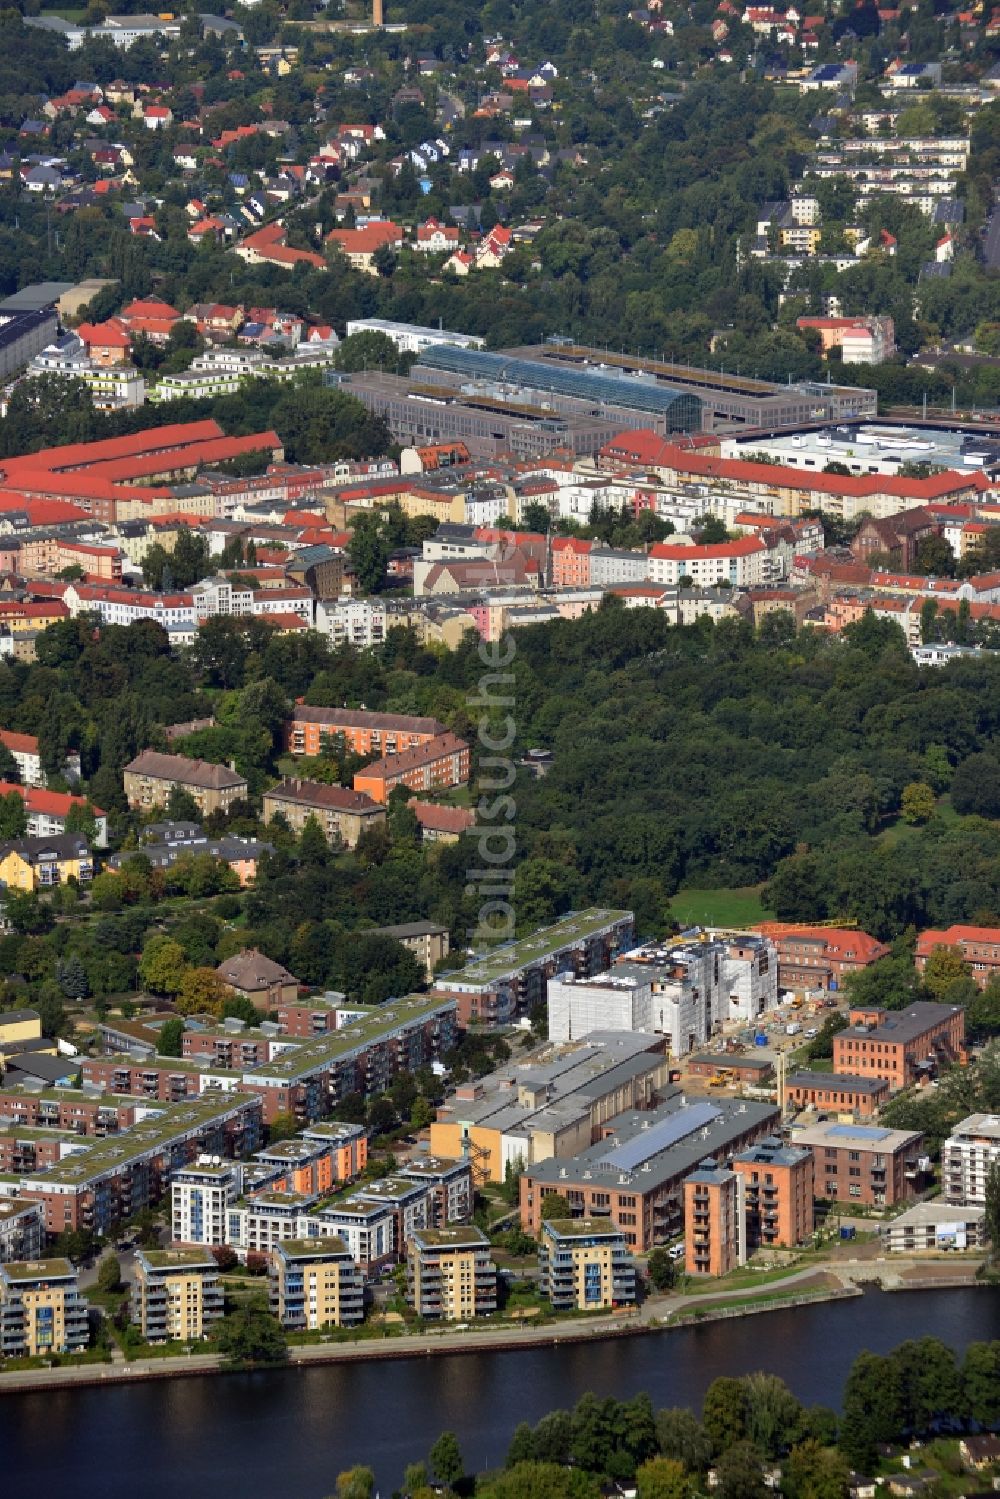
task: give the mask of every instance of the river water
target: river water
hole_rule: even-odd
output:
[[[617,1340],[548,1348],[230,1375],[0,1397],[0,1493],[7,1499],[34,1493],[53,1499],[323,1499],[334,1492],[337,1472],[357,1461],[374,1467],[384,1499],[400,1481],[406,1462],[422,1459],[442,1429],[455,1430],[469,1469],[501,1465],[512,1430],[520,1420],[536,1421],[550,1409],[569,1406],[586,1391],[623,1398],[648,1390],[655,1405],[700,1405],[706,1387],[715,1377],[765,1369],[780,1375],[803,1401],[836,1405],[852,1359],[864,1348],[883,1353],[909,1337],[934,1334],[961,1352],[970,1341],[1000,1338],[1000,1289],[970,1288],[908,1293],[869,1291],[862,1297]]]

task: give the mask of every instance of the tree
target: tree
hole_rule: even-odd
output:
[[[229,995],[228,987],[212,967],[205,966],[187,968],[182,975],[176,991],[176,1005],[182,1015],[205,1013],[218,1017]]]
[[[183,1055],[182,1039],[184,1032],[184,1021],[179,1017],[174,1017],[164,1022],[159,1031],[157,1050],[159,1055],[167,1057],[179,1057]]]
[[[1000,1342],[993,1341],[988,1343],[973,1343],[967,1348],[962,1373],[963,1387],[968,1414],[981,1428],[992,1429],[1000,1422]],[[1000,1219],[995,1215],[1000,1208],[998,1202],[993,1221],[996,1229],[1000,1229]],[[991,1244],[1000,1242],[993,1237]]]
[[[696,523],[699,534],[699,544],[706,545],[713,545],[729,541],[729,534],[724,522],[713,514],[708,514]]]
[[[363,514],[356,520],[347,549],[352,568],[356,578],[359,591],[363,594],[373,594],[378,592],[384,580],[390,549],[385,541],[377,517]]]
[[[517,1463],[485,1484],[477,1485],[477,1499],[531,1499],[600,1499],[602,1491],[598,1479],[577,1469],[567,1468],[555,1462],[526,1460]]]
[[[434,1122],[435,1112],[429,1101],[422,1095],[418,1095],[414,1101],[410,1113],[410,1121],[413,1129],[419,1131],[427,1128]]]
[[[741,1380],[729,1377],[722,1377],[713,1381],[706,1392],[702,1416],[703,1425],[714,1452],[718,1453],[735,1444],[743,1442],[747,1433],[747,1399],[745,1386]]]
[[[941,1000],[949,987],[955,980],[970,977],[971,970],[960,948],[943,944],[936,944],[927,959],[923,974],[923,981],[925,986],[937,1000]]]
[[[160,994],[177,994],[181,989],[187,962],[183,948],[175,941],[164,934],[154,933],[145,946],[139,967],[142,983],[153,992]]]
[[[901,814],[903,821],[910,825],[919,825],[927,822],[934,813],[936,801],[933,789],[924,782],[910,782],[903,790],[901,797]]]
[[[373,1470],[364,1466],[357,1465],[340,1473],[336,1481],[336,1499],[372,1499],[374,1492],[375,1478]]]
[[[24,798],[16,791],[5,795],[0,795],[0,839],[19,839],[25,835],[27,827],[27,812]]]
[[[650,1282],[654,1289],[660,1292],[667,1291],[673,1287],[676,1277],[675,1263],[665,1248],[661,1246],[653,1249],[649,1254],[647,1262],[647,1269]]]
[[[238,1366],[246,1364],[278,1364],[287,1361],[287,1343],[283,1329],[275,1317],[253,1305],[247,1305],[223,1317],[214,1329],[213,1340],[229,1366]]]
[[[903,1424],[898,1371],[892,1359],[864,1352],[854,1360],[844,1391],[842,1419],[838,1439],[840,1450],[852,1468],[862,1472],[870,1471],[875,1464],[877,1444],[895,1440],[902,1430]]]
[[[682,1464],[676,1460],[660,1456],[650,1459],[639,1467],[636,1474],[636,1499],[689,1499],[692,1487]]]
[[[567,1198],[563,1195],[555,1192],[545,1193],[542,1199],[540,1212],[542,1221],[546,1221],[570,1219],[572,1215],[572,1210]]]
[[[914,571],[921,575],[948,577],[954,573],[955,559],[951,548],[944,538],[935,533],[924,538],[917,543],[914,565]]]
[[[719,1499],[767,1499],[768,1491],[763,1482],[763,1465],[757,1449],[748,1441],[738,1441],[724,1450],[715,1465],[718,1480],[715,1492]]]
[[[78,953],[70,953],[68,957],[57,965],[56,974],[59,984],[67,998],[78,1000],[85,998],[90,993],[90,985],[86,969],[82,960]]]
[[[955,770],[951,787],[951,798],[955,811],[963,815],[975,815],[991,818],[1000,818],[1000,759],[990,753],[975,753],[962,760]]]
[[[746,1393],[746,1423],[747,1435],[756,1448],[768,1458],[775,1458],[788,1449],[797,1437],[801,1425],[802,1405],[779,1377],[759,1371],[748,1375],[743,1382]]]
[[[274,1117],[268,1127],[268,1144],[274,1144],[289,1139],[294,1138],[298,1131],[299,1125],[294,1115],[287,1113],[278,1113]]]
[[[841,1454],[824,1448],[816,1439],[810,1438],[792,1449],[783,1471],[783,1487],[793,1499],[847,1499],[850,1479],[850,1470]]]
[[[430,1450],[429,1457],[430,1469],[437,1479],[447,1485],[452,1486],[464,1475],[464,1466],[457,1438],[453,1432],[447,1431],[441,1434]]]
[[[299,839],[298,850],[299,863],[306,868],[321,868],[330,862],[330,846],[317,818],[311,814],[304,823]]]
[[[693,1474],[707,1469],[712,1457],[711,1443],[702,1425],[689,1409],[682,1407],[662,1409],[656,1416],[656,1433],[659,1450],[663,1456],[677,1460],[688,1472]]]
[[[986,1175],[984,1200],[985,1214],[985,1229],[991,1246],[990,1250],[991,1258],[995,1259],[1000,1251],[1000,1161],[994,1160],[990,1165]]]
[[[115,1254],[109,1253],[102,1257],[98,1267],[97,1283],[100,1290],[107,1293],[113,1293],[121,1287],[122,1282],[119,1262]]]

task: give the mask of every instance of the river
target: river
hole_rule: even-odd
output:
[[[862,1348],[885,1352],[909,1337],[931,1333],[961,1352],[970,1341],[1000,1338],[1000,1289],[970,1288],[908,1293],[867,1292],[865,1296],[613,1341],[508,1353],[499,1352],[163,1381],[109,1389],[93,1388],[0,1396],[0,1471],[4,1496],[44,1493],[56,1499],[323,1499],[334,1492],[337,1472],[357,1461],[375,1468],[383,1499],[387,1499],[408,1461],[422,1459],[442,1429],[455,1430],[469,1468],[500,1465],[515,1424],[571,1404],[585,1391],[622,1398],[647,1390],[656,1406],[683,1404],[697,1406],[712,1379],[763,1368],[780,1375],[803,1401],[836,1405],[851,1362]]]

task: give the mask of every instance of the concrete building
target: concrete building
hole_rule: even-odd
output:
[[[429,1130],[432,1153],[448,1158],[466,1157],[471,1162],[474,1182],[504,1181],[508,1167],[517,1170],[556,1157],[569,1157],[598,1141],[605,1123],[626,1111],[649,1109],[670,1078],[662,1041],[650,1036],[596,1031],[582,1045],[560,1050],[546,1061],[520,1065],[510,1064],[485,1077],[459,1086],[438,1109],[438,1117]]]
[[[542,1225],[539,1248],[539,1288],[554,1310],[601,1311],[634,1304],[636,1294],[635,1267],[621,1233],[603,1219],[546,1220]]]
[[[507,1025],[546,999],[549,981],[555,976],[570,972],[582,979],[604,972],[614,958],[634,940],[634,917],[632,912],[594,908],[567,916],[524,939],[498,945],[486,957],[470,960],[464,968],[438,975],[433,989],[456,999],[461,1023]]]
[[[968,1206],[985,1206],[986,1180],[991,1167],[1000,1159],[1000,1115],[979,1113],[969,1116],[956,1126],[942,1145],[941,1167],[944,1199],[950,1204]]]
[[[572,1156],[545,1160],[526,1166],[520,1181],[520,1220],[525,1231],[537,1235],[541,1227],[545,1198],[554,1192],[566,1198],[575,1214],[605,1217],[620,1230],[629,1248],[640,1254],[668,1241],[683,1229],[684,1183],[691,1172],[709,1160],[727,1164],[733,1153],[751,1149],[755,1143],[768,1138],[780,1124],[779,1110],[772,1104],[729,1099],[687,1101],[677,1090],[653,1109],[632,1111],[606,1122],[596,1143]]]
[[[779,1138],[769,1137],[733,1157],[732,1169],[743,1178],[747,1249],[776,1247],[793,1248],[808,1242],[812,1237],[814,1226],[814,1159],[811,1151],[803,1146],[788,1145]]]
[[[359,1325],[364,1320],[364,1280],[344,1241],[335,1235],[325,1237],[284,1240],[271,1251],[269,1258],[270,1305],[273,1313],[285,1328],[291,1331],[313,1331],[328,1327],[347,1327]]]
[[[371,934],[388,937],[399,942],[423,964],[428,979],[433,978],[436,965],[448,956],[450,949],[450,934],[447,928],[429,921],[418,921],[373,929]]]
[[[684,1183],[685,1270],[690,1275],[722,1276],[746,1262],[746,1216],[744,1202],[745,1178],[738,1173],[710,1160],[691,1173]]]
[[[478,336],[418,325],[397,322],[380,318],[348,319],[346,329],[347,336],[363,332],[379,332],[389,338],[402,353],[422,354],[426,349],[441,343],[463,348],[483,348],[485,340]]]
[[[331,844],[355,848],[363,831],[385,822],[385,808],[366,794],[343,787],[294,778],[286,778],[263,794],[263,822],[270,823],[279,812],[296,833],[300,833],[310,818],[314,818]]]
[[[190,1342],[204,1340],[223,1313],[223,1291],[219,1278],[219,1266],[209,1250],[196,1248],[169,1248],[165,1249],[138,1249],[135,1254],[135,1279],[132,1291],[132,1319],[148,1342],[157,1343],[176,1340]]]
[[[883,1247],[887,1252],[910,1254],[930,1251],[982,1249],[988,1241],[985,1225],[985,1209],[980,1206],[957,1206],[938,1201],[919,1203],[882,1226],[879,1231]]]
[[[918,1001],[899,1013],[876,1008],[851,1007],[850,1026],[833,1037],[833,1072],[887,1078],[894,1092],[918,1080],[935,1076],[940,1064],[956,1061],[964,1046],[966,1017],[960,1007]]]
[[[4,1357],[45,1357],[58,1354],[82,1352],[89,1344],[88,1303],[79,1291],[77,1270],[68,1259],[54,1258],[41,1260],[17,1261],[0,1264],[0,1353]]]
[[[240,1164],[208,1158],[175,1172],[171,1179],[171,1238],[174,1243],[193,1245],[224,1245],[227,1241],[227,1213],[242,1191],[243,1170]]]
[[[670,587],[678,586],[682,578],[690,578],[696,587],[716,587],[721,583],[736,588],[759,586],[769,581],[768,547],[759,537],[745,536],[738,540],[712,544],[661,542],[651,547],[648,558],[648,574],[650,581]]]
[[[420,1317],[463,1322],[497,1311],[497,1270],[491,1257],[489,1240],[481,1230],[473,1226],[417,1229],[407,1241],[407,1300]]]
[[[0,1198],[0,1263],[6,1263],[37,1259],[42,1253],[44,1238],[43,1216],[39,1204],[20,1200],[16,1198]]]
[[[175,787],[189,792],[204,817],[216,810],[229,811],[234,801],[247,798],[247,780],[228,767],[146,749],[124,768],[124,788],[130,809],[147,811],[154,806],[166,806],[171,790]]]
[[[877,1077],[862,1077],[843,1074],[804,1071],[793,1074],[785,1080],[785,1102],[799,1109],[811,1109],[843,1115],[849,1114],[860,1120],[874,1117],[883,1103],[887,1102],[890,1092],[889,1079]]]
[[[807,316],[797,318],[797,328],[813,330],[819,333],[823,355],[828,354],[831,349],[839,350],[844,363],[880,363],[895,354],[894,327],[891,317],[817,317]]]
[[[896,1130],[868,1125],[827,1122],[792,1128],[792,1143],[812,1150],[815,1164],[815,1194],[817,1198],[885,1208],[914,1196],[930,1167],[924,1152],[923,1137],[919,1132]]]

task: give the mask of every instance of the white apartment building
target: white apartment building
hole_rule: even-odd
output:
[[[47,373],[65,379],[78,379],[90,389],[94,404],[99,410],[112,411],[137,408],[143,405],[146,397],[145,381],[140,372],[131,365],[99,366],[91,360],[81,339],[74,333],[67,333],[41,351],[28,365],[24,374],[27,380]]]
[[[384,643],[393,616],[387,604],[376,599],[351,598],[339,600],[322,600],[317,603],[315,628],[321,633],[326,635],[334,646],[349,643],[358,649],[367,649]]]
[[[591,979],[576,979],[569,971],[548,980],[547,990],[548,1036],[550,1041],[564,1042],[577,1041],[597,1030],[640,1032],[654,1032],[653,976],[619,975],[613,970]]]
[[[171,1239],[177,1243],[200,1245],[222,1245],[227,1243],[227,1212],[239,1196],[242,1172],[234,1162],[217,1163],[207,1160],[175,1172],[171,1182]]]
[[[944,1200],[950,1204],[965,1206],[984,1206],[987,1175],[991,1166],[1000,1159],[1000,1114],[972,1114],[957,1125],[942,1145],[941,1169]]]
[[[429,347],[440,345],[449,345],[465,348],[482,349],[485,345],[485,338],[442,329],[402,323],[380,318],[349,319],[346,326],[347,336],[363,332],[381,332],[389,338],[401,352],[419,354]]]
[[[755,537],[745,537],[737,541],[708,545],[696,545],[691,542],[669,542],[656,544],[650,550],[648,560],[650,581],[676,587],[682,577],[690,578],[695,586],[711,588],[723,583],[739,588],[760,585],[768,581],[770,574],[768,549],[763,541]]]

